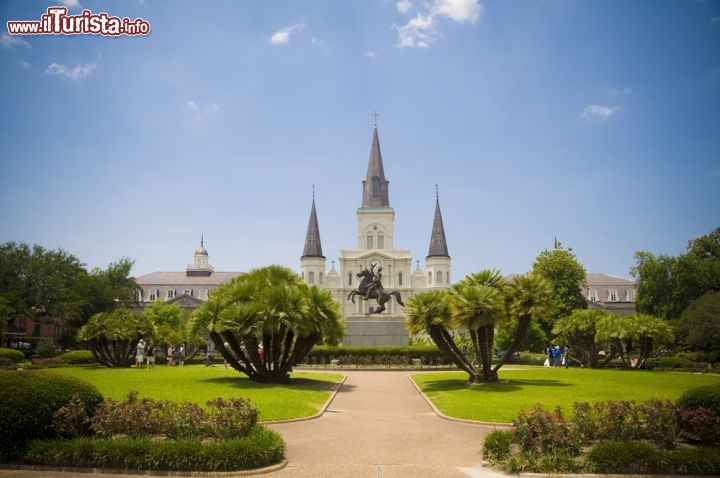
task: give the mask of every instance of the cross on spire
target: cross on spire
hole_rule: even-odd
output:
[[[379,116],[375,110],[373,114],[374,120],[374,127],[377,127],[377,117]]]
[[[315,199],[315,186],[313,183],[312,188],[312,198],[314,202]]]
[[[435,184],[436,194],[436,200],[439,200],[439,189],[437,184]]]

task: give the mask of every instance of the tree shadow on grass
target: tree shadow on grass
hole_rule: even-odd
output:
[[[234,389],[247,390],[262,390],[285,389],[321,391],[335,391],[340,384],[335,382],[304,378],[292,378],[286,382],[278,383],[263,383],[254,381],[244,376],[240,375],[236,377],[211,377],[200,380],[199,383],[211,383]]]
[[[490,382],[471,384],[464,380],[439,380],[423,382],[420,386],[424,393],[436,392],[468,391],[472,393],[500,393],[513,392],[530,387],[567,387],[573,385],[557,380],[523,379],[501,380],[497,382]]]

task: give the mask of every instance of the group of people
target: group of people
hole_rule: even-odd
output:
[[[158,353],[158,348],[151,342],[147,343],[141,338],[136,346],[135,363],[138,368],[142,368],[144,363],[149,368],[154,367]],[[167,362],[169,366],[174,365],[183,366],[185,361],[185,345],[181,344],[176,350],[171,344],[168,348],[167,353]]]
[[[567,369],[569,366],[569,348],[566,344],[562,348],[558,345],[548,345],[547,352],[547,358],[544,365],[552,367],[552,366],[557,367],[565,366]]]

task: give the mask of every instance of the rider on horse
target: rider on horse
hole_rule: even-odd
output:
[[[370,283],[367,287],[365,294],[365,299],[368,300],[372,291],[376,289],[380,290],[380,291],[384,290],[384,289],[381,283],[382,275],[382,267],[378,267],[377,272],[374,271],[374,265],[372,265],[370,270],[373,274],[373,278]]]

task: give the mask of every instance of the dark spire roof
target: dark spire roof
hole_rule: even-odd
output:
[[[436,193],[436,205],[428,256],[426,257],[449,257],[445,233],[439,203],[439,199]]]
[[[362,208],[376,208],[389,207],[389,201],[388,188],[389,182],[385,178],[381,152],[378,137],[377,127],[375,127],[373,133],[373,137],[366,179],[363,182],[363,197]]]
[[[312,206],[307,230],[304,248],[302,257],[319,257],[324,258],[322,251],[318,222],[316,214],[315,201],[313,196]]]

